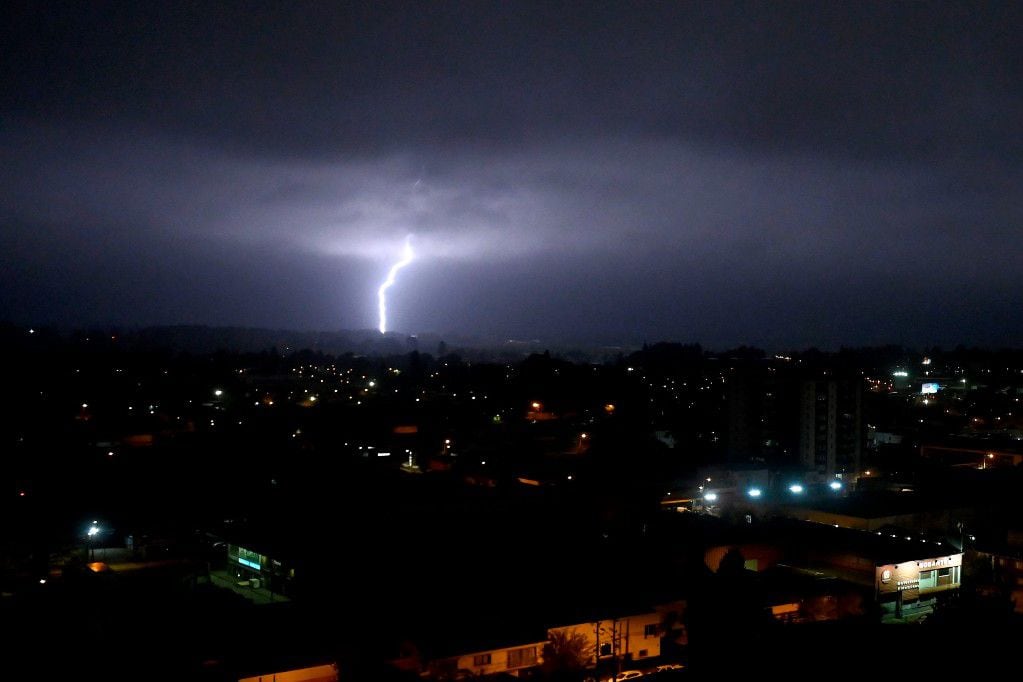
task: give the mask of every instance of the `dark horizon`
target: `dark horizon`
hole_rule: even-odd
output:
[[[94,341],[105,344],[109,333],[111,347],[121,346],[124,350],[135,351],[142,347],[158,350],[208,353],[219,350],[244,354],[265,351],[271,347],[291,353],[313,351],[337,356],[352,353],[382,358],[406,355],[412,351],[439,357],[447,353],[466,354],[478,361],[488,362],[545,353],[578,361],[586,356],[592,361],[611,358],[615,352],[627,356],[649,349],[677,349],[681,352],[696,348],[710,356],[726,356],[732,353],[751,358],[761,352],[765,358],[821,354],[825,357],[851,353],[858,356],[893,357],[900,353],[907,359],[939,356],[1023,354],[1023,346],[962,344],[955,345],[886,343],[868,344],[761,346],[753,343],[713,346],[696,339],[675,338],[643,339],[631,342],[605,343],[553,338],[502,338],[468,334],[408,333],[400,330],[390,331],[383,335],[374,329],[302,329],[196,324],[164,325],[94,325],[77,327],[52,325],[23,326],[0,320],[1,325],[26,340],[33,337],[41,340],[54,335],[64,341]]]

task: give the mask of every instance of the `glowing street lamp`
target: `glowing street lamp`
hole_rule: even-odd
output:
[[[87,531],[87,535],[89,555],[89,560],[92,561],[95,556],[95,538],[100,532],[100,528],[97,521],[94,520]]]
[[[794,484],[789,486],[788,490],[794,494],[799,494],[803,493],[804,489],[801,484]]]

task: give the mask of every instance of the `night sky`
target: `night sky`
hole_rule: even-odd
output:
[[[418,257],[390,289],[391,327],[399,331],[594,343],[682,340],[719,348],[747,343],[778,347],[878,344],[1023,346],[1023,3],[732,3],[343,3],[337,2],[17,3],[2,10],[0,118],[0,317],[19,324],[92,325],[209,324],[329,330],[376,327],[376,290],[411,233]]]

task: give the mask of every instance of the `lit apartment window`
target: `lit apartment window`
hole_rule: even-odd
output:
[[[490,665],[492,661],[492,655],[489,653],[484,654],[474,655],[473,661],[473,665],[476,667]]]
[[[511,668],[536,665],[536,647],[525,647],[520,649],[511,650],[507,652],[507,667]]]

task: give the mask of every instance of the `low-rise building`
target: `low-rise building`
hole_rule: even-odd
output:
[[[227,567],[233,571],[235,576],[241,579],[253,581],[255,586],[260,586],[279,594],[290,594],[295,577],[295,568],[284,559],[266,553],[269,549],[261,551],[251,541],[245,545],[226,542]]]
[[[486,675],[503,674],[518,677],[521,673],[537,667],[542,661],[543,647],[547,640],[540,640],[529,642],[520,642],[508,645],[489,646],[476,651],[445,655],[437,653],[421,667],[421,674],[431,678],[446,679],[476,678]]]
[[[393,667],[431,679],[443,680],[475,678],[498,674],[517,677],[530,674],[544,663],[545,647],[557,633],[583,642],[581,663],[584,667],[612,670],[662,656],[662,640],[676,645],[685,643],[684,602],[674,601],[649,609],[610,611],[598,616],[586,611],[563,615],[559,624],[545,629],[541,617],[497,622],[464,632],[438,631],[423,633],[415,642],[409,641],[402,646],[402,656],[389,662]]]
[[[704,561],[710,569],[716,571],[727,553],[738,552],[747,570],[760,571],[777,566],[797,567],[821,576],[831,576],[866,589],[882,612],[901,617],[904,606],[910,604],[919,609],[930,609],[941,594],[958,590],[962,579],[962,553],[944,541],[877,531],[858,530],[831,525],[786,519],[776,520],[745,528],[738,532],[730,543],[707,548]]]
[[[962,553],[943,541],[887,534],[882,531],[862,531],[811,523],[788,522],[775,524],[776,531],[787,545],[785,552],[786,559],[794,564],[819,569],[854,583],[873,586],[876,601],[884,613],[901,616],[904,604],[912,604],[916,607],[930,608],[940,594],[959,590],[962,577]]]
[[[240,678],[238,682],[339,682],[338,669],[334,663],[318,665],[261,673],[256,675]]]
[[[941,536],[952,531],[958,521],[972,518],[976,513],[968,507],[958,508],[949,507],[947,500],[929,499],[910,493],[857,493],[850,495],[819,498],[796,504],[780,505],[774,509],[777,514],[794,519],[850,529],[873,532],[894,528],[910,531],[914,534],[924,533]]]
[[[549,628],[548,633],[560,632],[568,636],[581,635],[586,639],[587,649],[591,654],[588,660],[588,666],[595,666],[599,662],[613,659],[630,662],[656,657],[661,654],[661,638],[664,631],[662,614],[652,610],[648,612],[565,625]]]

